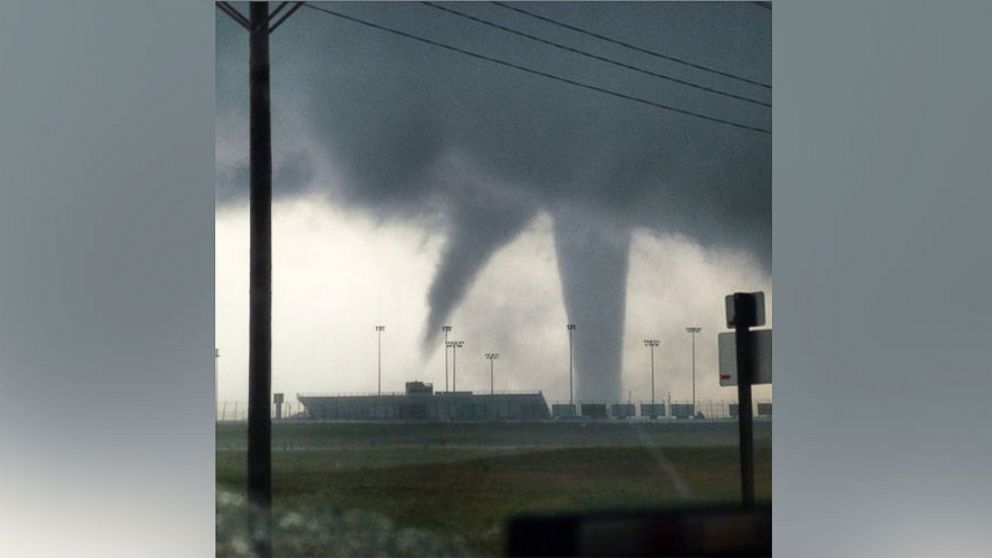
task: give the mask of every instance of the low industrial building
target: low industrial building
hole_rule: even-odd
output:
[[[628,419],[636,416],[636,408],[634,404],[617,403],[617,404],[610,404],[610,416],[617,419]]]
[[[315,420],[394,421],[518,421],[545,420],[550,418],[547,402],[541,392],[499,392],[492,394],[478,394],[471,392],[434,392],[432,384],[415,381],[407,382],[405,393],[392,393],[361,395],[297,395],[298,399],[305,409],[306,418]]]
[[[694,404],[686,404],[674,403],[670,405],[672,418],[685,419],[693,417],[695,414]]]
[[[602,403],[582,403],[579,405],[580,409],[580,414],[583,419],[593,419],[597,420],[606,419],[608,416],[607,405]]]
[[[652,404],[648,404],[642,403],[640,406],[640,414],[642,417],[653,418],[663,418],[666,416],[665,405],[664,403]]]
[[[574,404],[552,404],[552,413],[555,419],[568,419],[577,418],[576,407]]]

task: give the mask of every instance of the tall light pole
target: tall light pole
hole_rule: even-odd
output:
[[[686,327],[686,332],[690,333],[692,338],[692,404],[693,416],[695,417],[697,413],[695,389],[695,335],[703,330],[701,327]]]
[[[491,395],[494,395],[494,360],[499,358],[499,353],[487,353],[484,357],[490,360],[491,376]]]
[[[654,354],[654,348],[660,346],[659,340],[655,339],[644,339],[644,345],[649,347],[651,356],[651,415],[653,419],[656,415],[655,398],[655,377]]]
[[[377,332],[378,342],[378,385],[377,394],[381,397],[381,335],[385,328],[386,327],[378,324],[375,328]]]
[[[456,374],[456,349],[463,347],[464,341],[450,341],[446,342],[446,346],[452,348],[452,391],[457,391]]]
[[[217,399],[218,389],[218,382],[219,360],[220,354],[219,349],[215,347],[215,404]]]
[[[566,325],[569,336],[569,373],[570,405],[574,405],[573,378],[573,332],[576,328],[575,324],[570,323]]]
[[[448,380],[448,334],[453,328],[449,325],[445,325],[441,327],[444,334],[445,360],[445,392],[449,391]]]

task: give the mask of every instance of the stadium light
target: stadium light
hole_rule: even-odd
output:
[[[693,417],[694,419],[697,413],[695,387],[695,335],[703,330],[701,327],[692,326],[694,327],[686,327],[686,332],[690,333],[692,338],[692,391]]]
[[[219,361],[220,355],[219,348],[215,348],[215,404],[216,402],[216,395],[218,392],[218,383]]]
[[[377,392],[380,397],[381,395],[381,333],[385,330],[385,326],[377,325],[375,328],[377,332],[378,340],[378,387]]]
[[[494,360],[499,358],[499,353],[487,353],[484,357],[490,360],[491,374],[491,395],[494,395],[494,375],[493,371],[494,367]]]
[[[574,405],[573,378],[573,348],[572,333],[576,328],[576,324],[570,323],[566,325],[569,335],[569,373],[570,405]]]
[[[448,379],[449,375],[448,368],[448,334],[453,328],[449,325],[445,325],[441,328],[444,334],[445,360],[445,392],[449,391]]]
[[[651,414],[652,418],[656,418],[655,395],[655,376],[654,353],[654,348],[660,346],[659,340],[655,339],[644,339],[644,345],[649,347],[651,355]]]
[[[456,349],[463,347],[464,343],[463,341],[449,341],[445,343],[447,347],[451,348],[452,352],[452,391],[457,391],[456,374]]]

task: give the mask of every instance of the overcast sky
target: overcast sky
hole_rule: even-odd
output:
[[[771,306],[771,136],[647,106],[481,61],[303,8],[272,36],[272,96],[275,205],[273,215],[273,390],[292,393],[375,391],[376,324],[383,324],[383,390],[401,390],[405,380],[419,379],[445,386],[439,324],[453,325],[452,338],[466,341],[458,356],[458,389],[488,390],[487,352],[498,352],[496,389],[542,389],[551,401],[568,399],[568,322],[574,320],[578,399],[650,399],[649,353],[642,339],[656,338],[657,397],[687,397],[690,389],[691,342],[684,326],[703,326],[697,341],[697,391],[700,399],[732,399],[735,391],[717,386],[716,334],[724,329],[723,296],[736,290],[765,290]],[[247,144],[248,118],[247,35],[220,12],[217,17],[217,345],[220,349],[218,399],[245,400],[247,392],[248,277]],[[771,12],[746,3],[525,4],[525,9],[656,51],[765,83],[771,83]],[[581,82],[754,127],[771,129],[771,109],[655,78],[562,51],[421,5],[328,3],[333,10]],[[770,90],[648,56],[488,4],[452,4],[452,9],[636,66],[768,103]]]

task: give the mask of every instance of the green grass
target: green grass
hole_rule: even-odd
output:
[[[287,449],[325,449],[347,447],[397,447],[422,446],[426,447],[483,446],[487,448],[512,446],[585,447],[640,445],[646,440],[658,446],[735,446],[737,442],[737,425],[735,421],[670,421],[647,422],[636,421],[572,422],[549,422],[530,423],[321,423],[289,422],[275,423],[273,430],[273,449],[277,451]],[[246,423],[225,422],[217,425],[217,449],[242,449],[246,447]],[[755,421],[755,439],[757,443],[770,441],[771,422]]]
[[[502,552],[504,522],[512,515],[527,512],[552,512],[738,501],[739,482],[736,422],[624,424],[608,423],[466,424],[276,424],[274,429],[273,492],[275,510],[310,510],[322,506],[338,510],[360,510],[377,514],[397,525],[464,541],[473,553],[496,556]],[[223,424],[218,429],[217,480],[219,489],[243,494],[245,477],[244,425]],[[756,485],[758,500],[771,500],[771,424],[756,423]],[[693,495],[691,500],[684,499],[658,460],[672,464]]]

